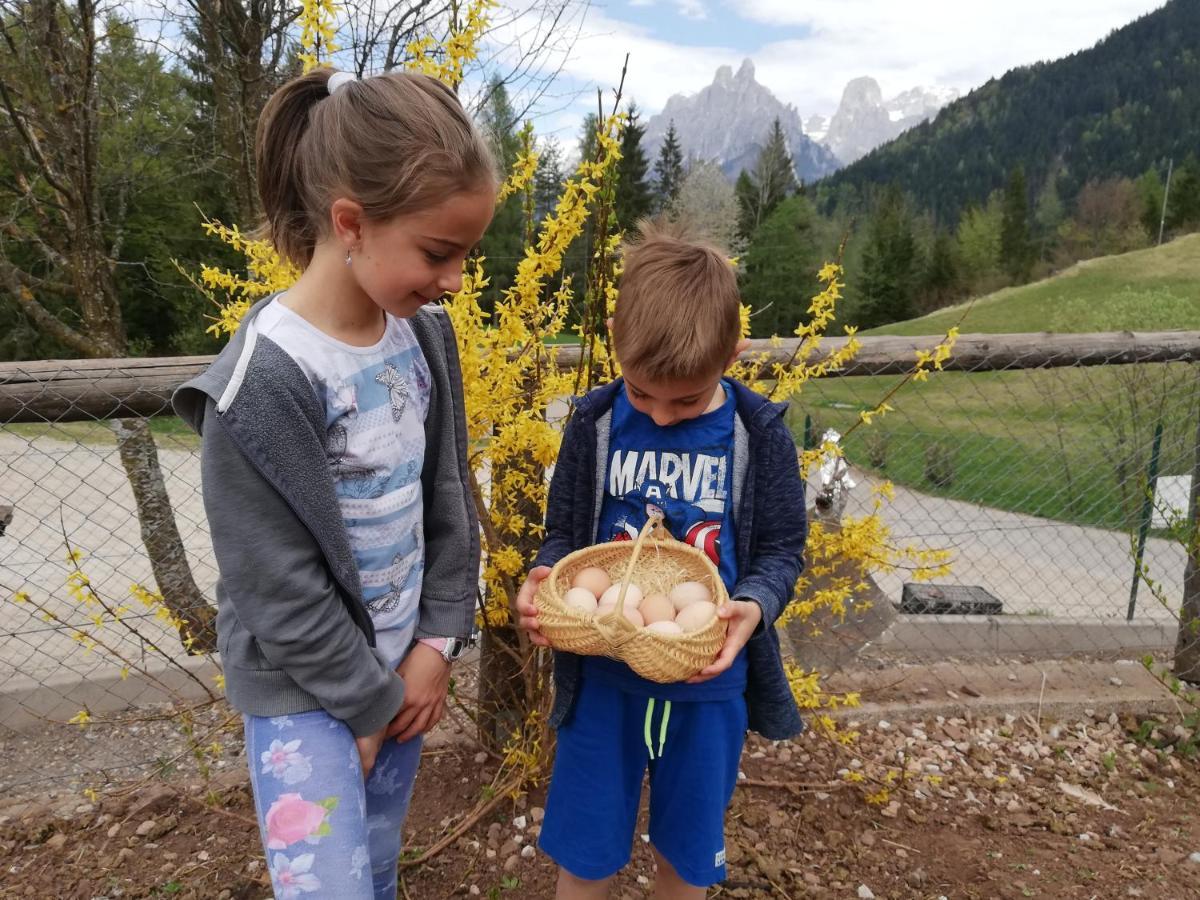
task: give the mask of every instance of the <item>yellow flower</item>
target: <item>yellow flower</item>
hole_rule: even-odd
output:
[[[87,708],[79,711],[76,715],[69,720],[69,723],[84,726],[88,724],[92,721],[92,717]]]

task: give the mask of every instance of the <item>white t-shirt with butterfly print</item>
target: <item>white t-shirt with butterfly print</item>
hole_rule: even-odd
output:
[[[364,600],[377,630],[377,647],[395,667],[411,645],[415,632],[424,565],[422,470],[425,451],[424,421],[428,411],[431,380],[429,369],[408,321],[386,314],[385,334],[374,346],[359,347],[336,341],[275,299],[256,318],[259,334],[272,340],[291,356],[308,377],[326,411],[326,455],[362,583]]]

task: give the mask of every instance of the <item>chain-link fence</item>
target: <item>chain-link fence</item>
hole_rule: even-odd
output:
[[[915,583],[904,567],[877,577],[873,588],[856,596],[845,620],[793,625],[790,642],[804,664],[847,673],[889,660],[960,668],[973,659],[1060,656],[1136,657],[1151,651],[1168,658],[1176,640],[1187,553],[1173,526],[1185,519],[1200,437],[1200,333],[1162,336],[987,337],[962,342],[948,371],[908,385],[888,402],[895,410],[863,426],[860,413],[873,410],[911,364],[913,343],[928,339],[869,339],[850,376],[812,381],[788,414],[798,442],[814,444],[829,430],[840,432],[852,481],[844,516],[871,512],[877,487],[889,480],[895,495],[880,508],[894,545],[950,551],[951,573],[929,585]],[[183,696],[197,699],[216,689],[217,668],[203,656],[186,653],[173,622],[196,597],[212,597],[216,571],[200,496],[198,439],[169,412],[169,390],[204,365],[203,359],[0,365],[0,675],[0,742],[6,749],[0,790],[39,784],[88,769],[116,770],[160,757],[152,729],[129,725],[119,752],[93,759],[78,740],[61,757],[19,752],[24,736],[55,727],[86,708],[95,716]],[[179,537],[163,541],[162,488],[174,512]],[[1153,592],[1136,573],[1141,565],[1159,587]],[[823,486],[813,472],[809,503]],[[163,590],[163,605],[140,589]]]

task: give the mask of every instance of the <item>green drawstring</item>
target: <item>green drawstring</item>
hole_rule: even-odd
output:
[[[668,701],[664,701],[663,713],[660,725],[658,750],[656,755],[652,740],[652,722],[655,703],[655,698],[649,698],[644,719],[644,741],[647,747],[650,759],[661,758],[664,750],[672,703]]]

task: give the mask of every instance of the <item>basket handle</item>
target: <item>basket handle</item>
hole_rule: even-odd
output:
[[[670,536],[663,524],[663,517],[661,513],[651,513],[635,541],[625,573],[622,579],[621,586],[616,604],[615,613],[618,620],[623,619],[625,598],[628,587],[631,582],[631,576],[645,540],[648,535],[654,534],[661,541],[663,532]]]

